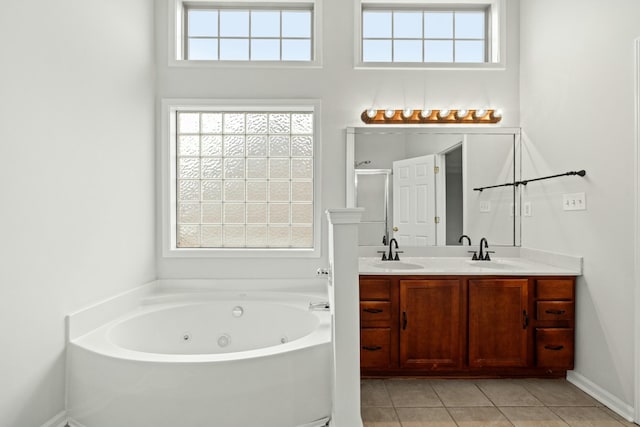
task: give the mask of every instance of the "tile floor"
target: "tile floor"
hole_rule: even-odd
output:
[[[626,421],[591,397],[563,379],[445,380],[419,379],[362,379],[361,384],[362,418],[365,427],[623,427],[638,427]]]

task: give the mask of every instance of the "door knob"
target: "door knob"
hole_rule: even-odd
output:
[[[392,230],[395,232],[397,232],[399,230],[397,226],[394,226]]]

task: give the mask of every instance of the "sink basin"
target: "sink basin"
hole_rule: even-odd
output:
[[[425,268],[422,265],[411,263],[400,261],[378,261],[373,264],[374,267],[385,269],[402,270],[412,270],[421,269]]]
[[[515,270],[520,269],[518,265],[514,263],[502,260],[480,261],[472,260],[468,260],[469,264],[473,266],[485,269],[498,270]]]

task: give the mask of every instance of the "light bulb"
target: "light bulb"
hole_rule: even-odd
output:
[[[391,119],[395,114],[395,110],[391,109],[386,109],[384,115],[387,119]]]
[[[430,109],[426,110],[422,110],[420,114],[421,117],[426,119],[427,118],[432,115],[432,110],[428,110]]]
[[[502,118],[503,113],[501,109],[497,109],[492,113],[493,117],[498,118]]]
[[[456,115],[456,116],[458,119],[462,119],[466,117],[468,113],[468,110],[464,109],[459,109],[461,110],[457,110]]]
[[[402,113],[405,118],[410,118],[413,114],[413,110],[411,109],[404,109]]]
[[[366,112],[368,118],[373,119],[377,114],[377,110],[373,109],[368,109]]]
[[[479,119],[480,119],[486,115],[487,111],[486,109],[476,109],[474,113],[474,118]]]
[[[439,109],[438,116],[441,118],[445,118],[450,114],[450,110],[446,109],[441,109],[440,111]]]

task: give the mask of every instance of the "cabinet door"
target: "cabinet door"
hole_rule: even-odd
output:
[[[528,335],[529,316],[528,309],[528,279],[480,279],[469,281],[469,367],[527,367]]]
[[[401,280],[400,286],[400,363],[402,368],[413,368],[427,370],[435,370],[441,368],[457,368],[461,366],[462,359],[461,344],[464,337],[461,320],[463,297],[461,280]]]

